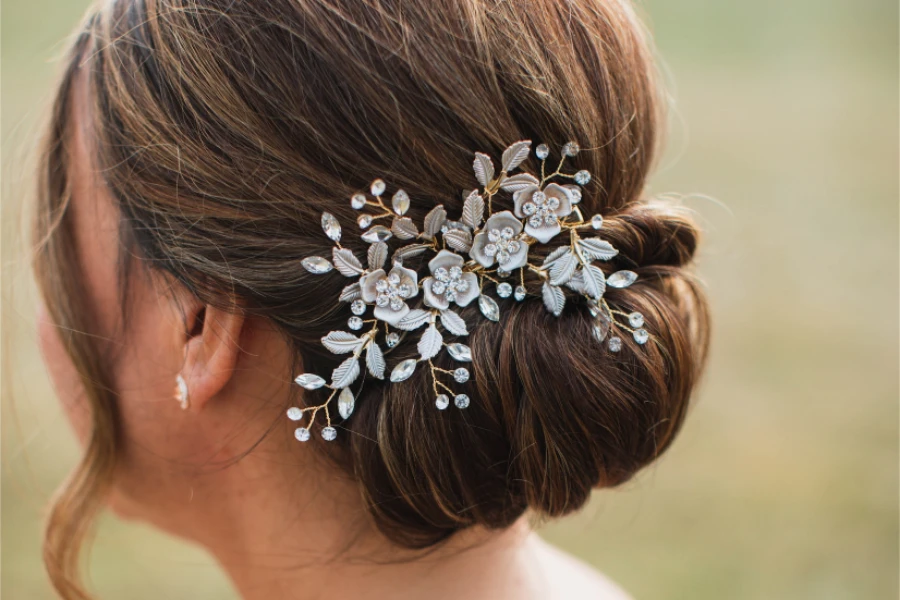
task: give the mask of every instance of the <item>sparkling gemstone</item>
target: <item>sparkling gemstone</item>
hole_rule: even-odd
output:
[[[374,180],[371,184],[370,189],[371,194],[375,196],[379,196],[383,194],[386,188],[386,184],[383,180],[379,178]]]
[[[596,214],[592,216],[590,223],[595,230],[599,230],[602,226],[603,222],[603,218],[601,214]]]
[[[467,291],[469,287],[469,283],[465,280],[461,280],[457,282],[456,287],[457,291],[462,292],[464,292],[463,293]]]
[[[395,272],[391,272],[387,277],[387,280],[390,285],[397,285],[400,283],[401,279],[399,274]]]
[[[351,312],[355,315],[361,315],[365,312],[366,308],[366,303],[360,299],[355,299],[351,304]]]
[[[499,297],[506,298],[512,294],[513,290],[512,286],[508,282],[503,282],[498,284],[496,290]]]
[[[629,324],[634,328],[638,328],[643,327],[644,323],[644,319],[643,315],[639,312],[636,311],[629,314],[628,317]]]
[[[457,266],[452,266],[449,272],[449,277],[452,279],[458,279],[462,274],[462,270],[461,268]]]
[[[447,345],[448,352],[454,360],[461,362],[471,362],[472,359],[470,347],[464,344],[458,342]]]
[[[532,196],[532,200],[535,204],[540,205],[544,204],[547,199],[545,192],[539,190],[534,192]]]
[[[542,143],[537,146],[535,150],[535,154],[539,159],[543,160],[547,158],[549,154],[549,147],[545,144]]]
[[[527,292],[525,287],[521,285],[515,287],[514,296],[517,301],[523,301],[526,296]]]
[[[375,287],[377,292],[384,292],[388,290],[389,286],[387,279],[380,279],[376,282]]]
[[[470,375],[468,369],[461,367],[454,370],[453,375],[455,381],[459,383],[464,383],[468,381]]]
[[[335,217],[331,214],[323,211],[321,219],[321,225],[323,230],[330,239],[334,241],[340,241],[341,237],[341,226]]]
[[[298,407],[290,407],[287,411],[287,416],[290,420],[295,421],[300,421],[303,417],[303,410]]]
[[[494,243],[490,243],[485,246],[484,251],[487,256],[492,257],[496,256],[498,249],[497,245]]]
[[[310,438],[310,433],[308,429],[304,427],[301,427],[294,430],[296,431],[294,433],[296,439],[301,442],[307,442]]]
[[[634,331],[633,336],[635,342],[642,345],[646,343],[649,339],[649,334],[646,330],[641,328]]]
[[[580,202],[582,198],[582,193],[581,189],[577,186],[573,185],[565,185],[564,187],[570,192],[572,204],[576,204]]]
[[[353,412],[355,405],[355,398],[349,388],[344,388],[339,395],[338,400],[338,412],[343,419],[347,419]]]
[[[333,441],[337,438],[337,433],[335,427],[328,426],[322,429],[321,434],[322,438],[327,441]]]
[[[552,210],[556,210],[560,207],[560,202],[558,198],[554,196],[555,197],[551,197],[548,199],[547,206]]]
[[[326,382],[323,378],[317,375],[306,373],[307,374],[302,374],[295,378],[295,383],[308,390],[315,390],[324,386]]]
[[[523,205],[522,210],[525,215],[530,215],[534,214],[537,209],[536,204],[529,202],[527,202]]]
[[[510,256],[509,252],[505,250],[502,250],[497,253],[497,260],[499,264],[505,264],[510,261]]]
[[[351,204],[352,208],[356,210],[360,210],[364,207],[366,203],[366,199],[365,195],[361,193],[356,193],[351,198]]]
[[[614,288],[626,288],[639,278],[635,272],[627,270],[613,272],[607,279],[606,284]]]
[[[360,330],[363,326],[363,320],[357,316],[349,318],[347,323],[348,327],[353,330]]]
[[[608,342],[608,346],[609,350],[613,352],[617,352],[621,351],[623,345],[622,341],[620,337],[615,336],[610,338]]]
[[[408,211],[410,204],[410,198],[407,192],[401,189],[392,196],[392,207],[395,213],[402,216]]]
[[[391,231],[382,225],[376,225],[370,229],[365,233],[361,235],[361,239],[368,243],[384,242],[392,237]]]
[[[593,334],[597,341],[602,342],[606,337],[609,331],[610,325],[608,321],[598,321],[598,323],[594,325],[593,330]]]
[[[386,343],[388,347],[395,347],[399,343],[400,339],[399,334],[395,332],[391,332],[386,335]]]
[[[311,273],[316,274],[321,274],[326,273],[332,270],[333,266],[331,262],[324,258],[316,256],[313,256],[302,259],[301,263],[304,268]]]
[[[464,409],[468,407],[470,403],[470,399],[468,395],[464,394],[460,394],[455,396],[454,401],[455,406],[460,409]]]
[[[399,286],[398,291],[401,297],[405,298],[409,298],[412,294],[413,290],[412,286],[406,283],[404,283]]]
[[[570,141],[564,145],[562,151],[565,156],[570,157],[575,157],[580,150],[580,146],[574,141]]]
[[[496,275],[501,278],[501,279],[506,278],[510,275],[510,271],[501,268],[497,268]]]
[[[363,214],[358,217],[357,222],[360,228],[364,229],[368,228],[371,224],[373,219],[371,215]]]
[[[438,295],[443,294],[446,290],[446,285],[443,281],[432,281],[432,289],[431,287],[433,293]]]
[[[435,404],[438,410],[444,410],[449,407],[450,400],[447,394],[440,394],[436,397]]]
[[[399,382],[404,381],[412,375],[416,366],[416,359],[406,359],[395,366],[391,373],[390,378],[390,382]]]
[[[399,311],[403,307],[404,303],[402,298],[396,296],[391,298],[389,304],[391,309],[395,311]]]
[[[576,183],[583,186],[590,182],[591,178],[590,173],[586,170],[580,170],[574,175],[574,179]]]
[[[438,281],[442,282],[446,282],[450,279],[450,275],[446,268],[442,267],[438,267],[434,272],[434,276]]]
[[[493,321],[499,321],[500,312],[497,303],[491,298],[485,295],[480,295],[478,301],[480,310],[485,317]]]

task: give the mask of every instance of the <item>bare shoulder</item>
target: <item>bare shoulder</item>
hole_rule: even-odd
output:
[[[530,542],[533,550],[538,556],[545,577],[550,586],[548,600],[586,598],[600,600],[634,600],[625,591],[602,574],[586,563],[546,542],[535,535]]]

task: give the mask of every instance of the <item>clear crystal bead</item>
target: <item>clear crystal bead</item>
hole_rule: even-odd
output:
[[[410,206],[410,198],[407,192],[401,189],[392,196],[392,208],[397,215],[404,215],[408,210]]]
[[[508,282],[503,282],[498,284],[496,290],[498,295],[502,298],[508,298],[512,294],[513,290],[512,286]]]
[[[543,160],[547,158],[549,154],[549,147],[545,144],[542,143],[537,146],[535,150],[535,154],[539,159]]]
[[[349,318],[347,323],[348,327],[353,330],[360,330],[363,326],[363,320],[357,316]]]
[[[395,311],[400,311],[404,304],[402,298],[394,296],[396,297],[391,298],[389,304],[391,309]]]
[[[522,207],[523,213],[528,216],[534,214],[537,209],[536,205],[530,202],[526,202]]]
[[[436,398],[435,403],[437,410],[444,410],[449,407],[450,400],[447,394],[439,394]]]
[[[366,204],[366,198],[364,194],[360,193],[355,193],[351,198],[351,205],[354,210],[361,210]]]
[[[357,219],[358,226],[362,229],[368,228],[371,224],[373,220],[372,216],[368,214],[361,214]]]
[[[601,214],[596,214],[592,216],[590,223],[594,230],[598,230],[602,228],[603,222],[603,218]]]
[[[287,411],[287,416],[290,420],[295,421],[300,421],[303,417],[303,410],[298,407],[290,407]]]
[[[455,406],[460,409],[464,409],[468,407],[470,403],[470,399],[468,395],[464,394],[460,394],[455,396],[454,401]]]
[[[391,231],[382,225],[376,225],[370,229],[365,233],[361,235],[361,239],[368,243],[384,242],[392,237]]]
[[[444,282],[437,280],[439,281],[433,281],[431,288],[433,293],[439,295],[443,294],[446,290],[446,285]]]
[[[643,315],[639,312],[635,311],[628,315],[628,319],[630,326],[634,328],[638,328],[643,327],[644,323],[644,319]]]
[[[400,337],[398,333],[395,332],[391,332],[386,335],[386,343],[388,347],[394,347],[400,342]]]
[[[520,285],[515,288],[514,297],[517,301],[521,301],[525,299],[527,292],[525,286]]]
[[[343,419],[349,418],[355,407],[355,399],[353,394],[349,388],[344,388],[338,396],[338,412]]]
[[[609,350],[613,352],[617,352],[621,351],[623,345],[622,341],[620,337],[615,336],[610,338],[608,342],[608,346]]]
[[[375,196],[379,196],[383,194],[386,189],[386,185],[384,181],[380,178],[375,180],[371,183],[370,190],[371,194]]]
[[[304,427],[301,427],[294,430],[296,431],[294,433],[296,439],[301,442],[307,442],[310,438],[310,433],[308,429]]]
[[[562,151],[565,156],[570,157],[574,157],[578,154],[580,150],[580,146],[574,141],[570,141],[564,145]]]
[[[510,274],[511,272],[501,268],[497,268],[496,275],[500,278],[507,278]],[[517,250],[512,250],[513,253]]]
[[[470,376],[468,369],[461,367],[454,370],[453,375],[454,380],[458,383],[464,383],[468,381]]]
[[[335,217],[331,214],[323,211],[321,219],[321,226],[328,238],[336,242],[341,240],[341,226]]]
[[[572,204],[576,204],[580,202],[582,198],[582,192],[580,187],[573,185],[565,185],[564,187],[570,192]]]
[[[301,261],[302,266],[309,272],[315,274],[323,274],[333,270],[333,264],[323,257],[313,256],[305,258]]]
[[[490,320],[497,322],[499,321],[500,313],[497,303],[491,298],[485,295],[480,295],[478,300],[479,308],[483,315]]]
[[[295,383],[308,390],[315,390],[324,386],[326,382],[323,378],[317,375],[306,373],[307,374],[302,374],[295,378]]]
[[[644,329],[638,329],[633,332],[633,337],[636,343],[643,345],[649,340],[649,333]]]
[[[454,360],[461,362],[472,362],[471,350],[470,347],[464,344],[456,342],[447,345],[448,352]]]
[[[591,178],[590,173],[586,170],[580,170],[574,175],[574,179],[576,183],[583,186],[590,182]]]
[[[406,359],[395,366],[391,373],[390,378],[390,382],[399,382],[404,381],[412,375],[416,366],[416,359]]]
[[[322,429],[321,434],[322,438],[326,441],[333,441],[337,438],[337,433],[335,427],[328,426]]]
[[[614,288],[626,288],[639,278],[635,272],[628,270],[622,270],[612,273],[606,280],[607,285]]]
[[[351,312],[355,315],[361,315],[365,312],[366,308],[366,303],[360,299],[355,299],[351,304]]]

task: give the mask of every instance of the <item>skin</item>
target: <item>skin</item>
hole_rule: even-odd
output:
[[[399,600],[416,598],[531,599],[593,598],[622,600],[627,597],[610,582],[584,564],[542,542],[524,520],[504,532],[470,529],[425,555],[397,548],[380,535],[368,520],[355,482],[324,460],[314,444],[297,444],[284,414],[293,370],[288,349],[277,331],[262,319],[245,318],[205,305],[160,274],[134,268],[123,308],[117,262],[122,250],[118,239],[119,213],[92,166],[84,85],[77,85],[74,98],[76,155],[72,165],[73,198],[70,208],[93,318],[112,366],[124,431],[124,446],[109,504],[118,515],[147,522],[207,548],[223,567],[244,599],[366,598]],[[91,423],[78,377],[43,309],[38,319],[42,350],[60,400],[79,439],[86,439]],[[190,407],[183,411],[174,397],[175,378],[180,373],[188,383]]]

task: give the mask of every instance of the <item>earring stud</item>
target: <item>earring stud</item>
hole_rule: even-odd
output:
[[[176,377],[176,387],[174,397],[179,403],[182,410],[187,410],[189,406],[189,395],[187,383],[180,373]]]

